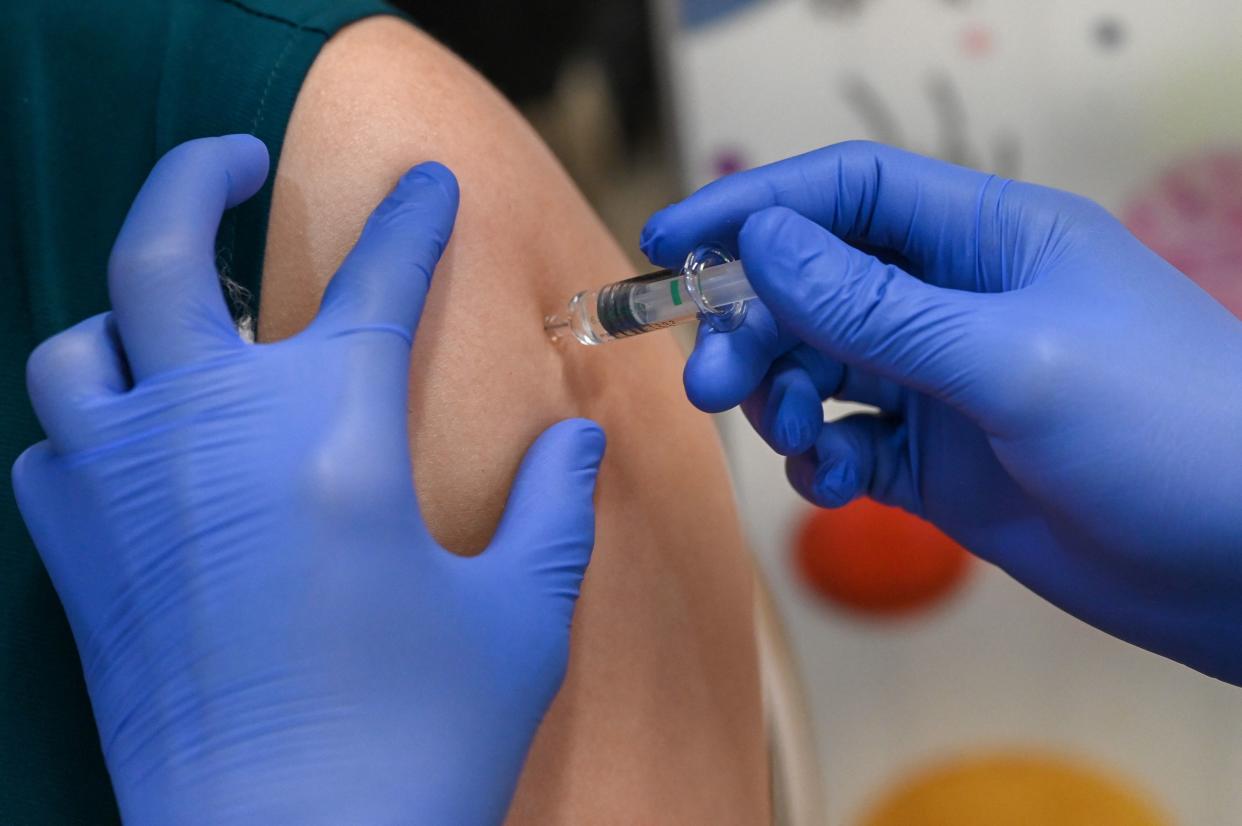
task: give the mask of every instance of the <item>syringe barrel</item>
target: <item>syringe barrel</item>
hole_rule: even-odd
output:
[[[599,320],[607,332],[614,338],[622,338],[669,327],[692,320],[697,316],[698,309],[689,296],[684,294],[682,274],[666,269],[607,285],[599,290],[597,302]]]
[[[713,248],[701,248],[691,255],[682,271],[662,270],[609,284],[599,289],[580,292],[570,300],[567,315],[549,318],[545,325],[555,339],[566,326],[576,340],[584,344],[593,345],[669,327],[700,318],[722,329],[730,329],[742,320],[746,302],[755,297],[740,261],[735,261]]]

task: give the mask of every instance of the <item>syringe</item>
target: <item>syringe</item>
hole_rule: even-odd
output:
[[[743,322],[748,301],[756,297],[739,262],[717,247],[703,246],[691,252],[680,271],[667,269],[612,283],[598,289],[579,292],[570,299],[565,313],[545,317],[545,330],[555,343],[572,337],[584,345],[595,345],[677,325],[698,318],[720,331],[732,330]]]

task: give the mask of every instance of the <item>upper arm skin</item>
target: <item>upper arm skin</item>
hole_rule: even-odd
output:
[[[343,30],[326,45],[304,84],[291,119],[277,174],[265,265],[259,335],[268,341],[295,333],[313,317],[325,284],[355,239],[367,215],[407,167],[430,158],[447,164],[460,178],[461,205],[455,233],[435,277],[413,351],[409,438],[420,504],[434,536],[448,548],[466,552],[484,547],[499,519],[518,463],[537,433],[561,418],[583,414],[601,422],[610,440],[599,484],[596,550],[575,618],[569,676],[537,736],[509,818],[509,823],[763,823],[768,817],[766,762],[751,607],[753,583],[719,447],[709,421],[686,403],[678,380],[682,357],[670,337],[654,335],[597,349],[555,349],[544,337],[539,320],[576,289],[626,276],[626,260],[550,153],[523,121],[486,82],[429,38],[395,18],[371,18]]]

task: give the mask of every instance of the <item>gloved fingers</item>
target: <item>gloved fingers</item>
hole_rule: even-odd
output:
[[[322,334],[335,335],[361,331],[384,331],[394,333],[412,343],[433,273],[452,233],[459,201],[458,183],[452,172],[439,163],[425,162],[410,169],[368,218],[360,237],[327,288],[313,329]]]
[[[59,502],[71,501],[75,497],[71,476],[59,460],[60,452],[48,439],[26,448],[12,466],[11,475],[14,497],[24,522],[72,623],[75,619],[74,612],[81,604],[79,589],[85,583],[98,584],[109,561],[107,555],[92,554],[98,549],[83,542],[73,518],[66,518],[64,509],[56,506]]]
[[[741,328],[723,334],[704,324],[699,327],[696,345],[685,366],[684,379],[688,397],[699,408],[707,412],[720,412],[740,404],[745,415],[762,438],[780,455],[794,455],[809,449],[822,423],[822,401],[830,397],[872,405],[893,413],[899,407],[901,387],[865,372],[851,369],[798,340],[778,324],[762,301],[753,301]]]
[[[652,215],[643,231],[640,247],[653,262],[666,267],[679,266],[689,250],[702,243],[713,243],[732,249],[748,215],[779,205],[792,209],[843,238],[894,251],[912,261],[918,274],[933,283],[962,290],[993,291],[1002,289],[1000,267],[990,267],[978,260],[980,226],[998,206],[1006,180],[878,144],[857,141],[839,144],[720,179],[703,187],[691,196]]]
[[[43,482],[47,477],[48,470],[52,465],[56,456],[56,450],[47,439],[29,447],[20,454],[11,469],[11,480],[15,498],[19,508],[32,536],[38,536],[40,531],[47,527],[43,518],[45,513],[52,510],[44,506],[41,498]]]
[[[91,429],[85,407],[91,402],[123,393],[130,387],[131,381],[112,313],[104,313],[89,318],[41,343],[28,358],[26,376],[28,393],[37,416],[53,447],[60,453],[70,453],[90,446]]]
[[[688,398],[695,407],[708,413],[717,413],[737,406],[754,393],[777,358],[797,345],[797,339],[781,328],[760,300],[751,301],[742,326],[730,332],[717,332],[707,324],[700,324],[695,347],[684,368],[683,379]]]
[[[817,438],[813,449],[786,461],[787,477],[797,492],[812,503],[825,508],[842,507],[861,495],[917,513],[922,511],[918,488],[909,455],[907,429],[902,420],[871,414],[856,414],[824,425]]]
[[[841,387],[830,397],[838,401],[861,404],[877,408],[881,412],[887,414],[896,414],[902,410],[906,389],[894,382],[880,377],[868,371],[845,366]]]
[[[803,344],[777,360],[757,390],[741,404],[742,410],[756,431],[775,452],[787,456],[797,455],[811,449],[823,423],[823,401],[830,398],[874,406],[887,415],[899,412],[904,391],[900,386],[861,370],[850,368]]]
[[[782,358],[803,368],[812,381],[821,400],[833,399],[875,406],[885,413],[898,413],[904,391],[900,386],[866,371],[853,368],[806,344],[799,344]]]
[[[528,450],[519,469],[497,532],[484,555],[508,577],[526,578],[543,597],[566,599],[572,607],[594,545],[595,512],[593,498],[599,466],[605,450],[605,435],[598,425],[586,419],[571,419],[557,423],[542,433]]]
[[[811,448],[823,423],[822,398],[808,372],[794,360],[782,356],[773,366],[757,390],[741,404],[742,410],[754,429],[775,452],[785,456],[798,455]]]
[[[51,576],[59,588],[62,582],[60,575],[64,567],[57,556],[50,555],[62,551],[63,543],[53,541],[66,527],[57,510],[48,504],[53,497],[65,495],[63,480],[56,479],[56,457],[59,451],[47,439],[31,446],[21,453],[11,469],[11,482],[15,499],[22,517]]]
[[[814,223],[789,209],[777,206],[749,217],[739,237],[749,277],[756,292],[783,326],[815,349],[854,368],[952,403],[958,402],[979,371],[986,369],[988,354],[979,342],[992,297],[930,286],[857,250]]]
[[[207,358],[222,351],[243,346],[227,308],[215,264],[215,240],[223,211],[251,197],[262,186],[268,171],[268,155],[263,143],[249,134],[193,140],[173,148],[155,166],[132,205],[111,253],[108,270],[109,295],[126,355],[136,381]]]

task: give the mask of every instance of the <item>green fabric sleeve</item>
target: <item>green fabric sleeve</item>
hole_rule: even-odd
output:
[[[377,0],[246,0],[175,3],[169,21],[169,42],[181,55],[187,44],[197,41],[192,59],[168,57],[158,99],[159,120],[154,131],[156,156],[184,141],[202,135],[248,132],[263,140],[271,152],[271,170],[276,170],[288,120],[303,80],[324,41],[343,26],[369,14],[395,12]],[[250,292],[256,308],[274,175],[270,177],[258,195],[228,214],[221,227],[218,262],[222,272]],[[219,34],[206,43],[200,40],[203,31]]]
[[[332,34],[356,19],[393,10],[376,0],[12,0],[4,5],[0,39],[0,177],[0,531],[0,824],[100,824],[119,823],[70,632],[59,604],[17,513],[7,471],[22,449],[43,438],[24,394],[24,362],[37,342],[107,307],[105,272],[109,249],[133,197],[158,156],[185,139],[248,131],[266,142],[276,169],[287,123],[299,88],[318,51]],[[271,193],[271,177],[259,195],[225,216],[217,248],[222,271],[252,293],[251,307],[257,306]]]

